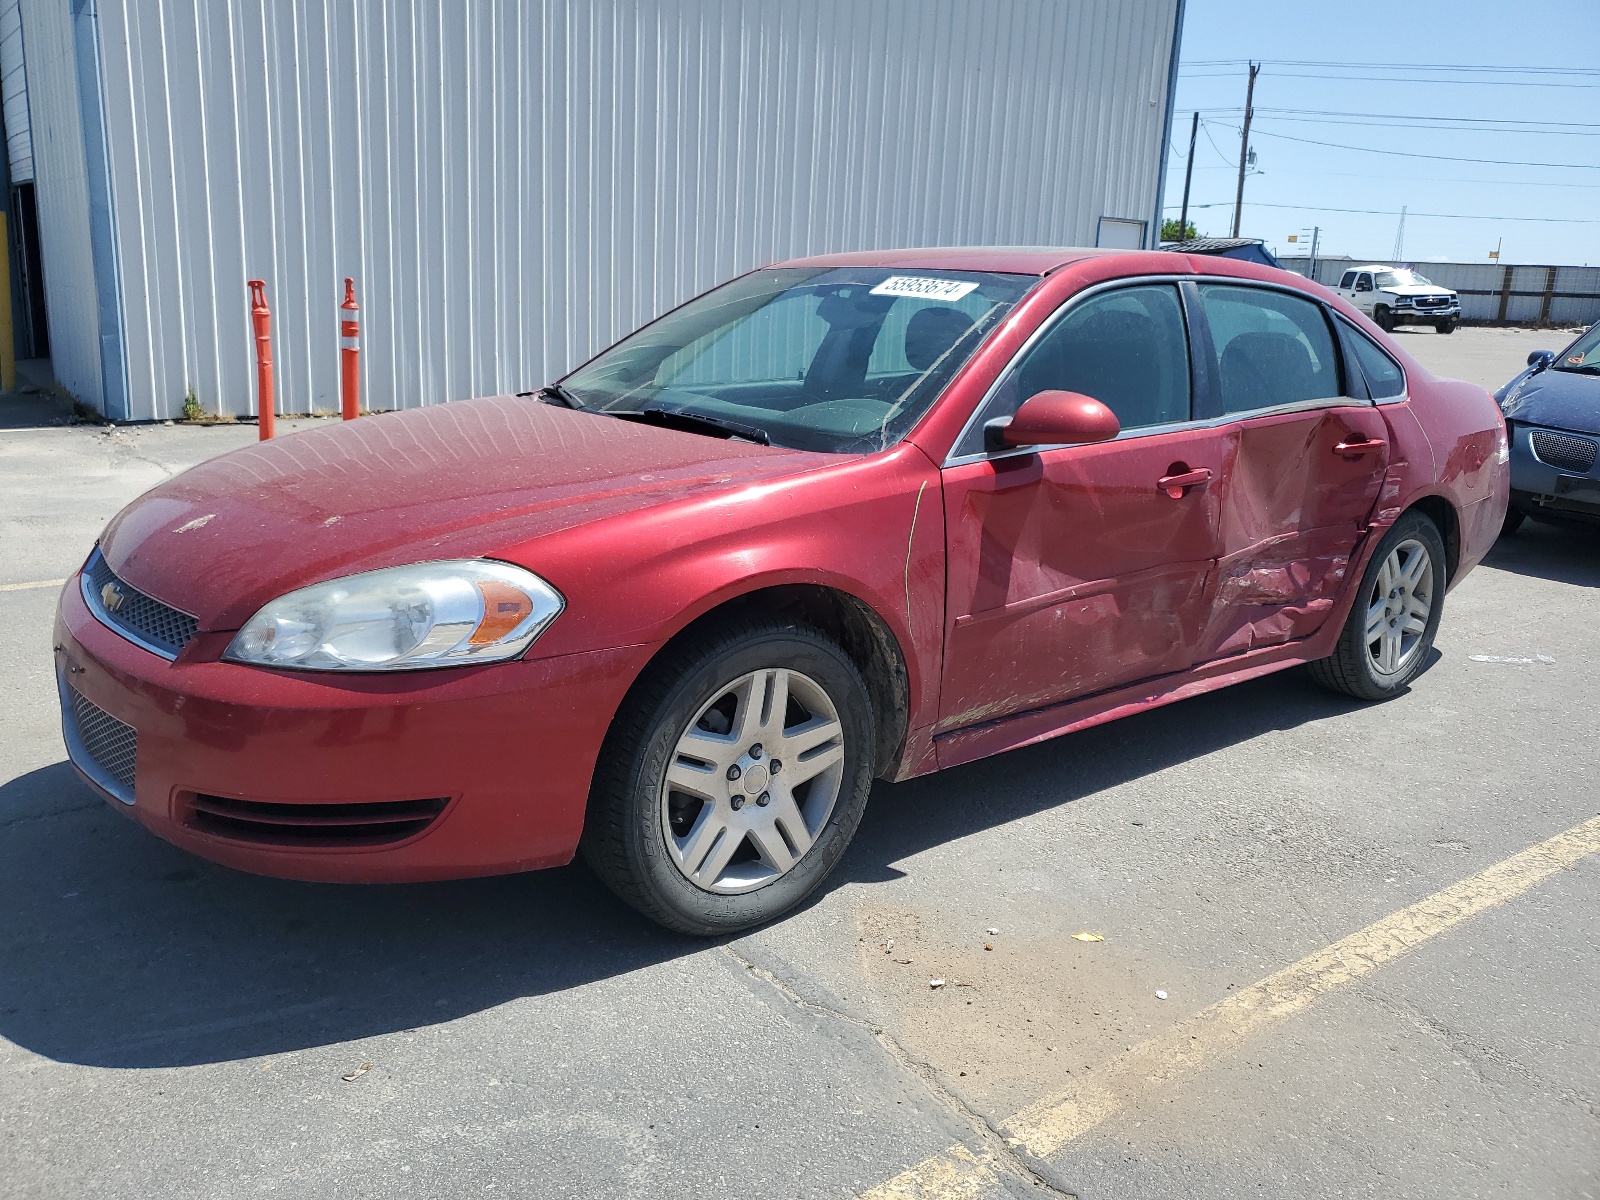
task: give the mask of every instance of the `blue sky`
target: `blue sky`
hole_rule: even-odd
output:
[[[1401,206],[1407,206],[1403,259],[1482,262],[1503,238],[1501,262],[1600,264],[1600,0],[1385,2],[1346,0],[1334,4],[1256,0],[1188,0],[1168,169],[1166,216],[1178,216],[1192,112],[1201,113],[1189,218],[1206,235],[1230,234],[1248,59],[1260,60],[1251,140],[1260,173],[1247,177],[1241,235],[1262,237],[1277,254],[1297,253],[1286,236],[1321,226],[1320,252],[1386,260],[1393,252]],[[1497,70],[1444,70],[1440,67],[1489,67]],[[1375,69],[1359,64],[1406,64]]]

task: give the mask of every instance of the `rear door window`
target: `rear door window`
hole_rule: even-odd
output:
[[[1344,274],[1339,285],[1340,290],[1353,290],[1356,272],[1350,271]]]
[[[1309,299],[1270,289],[1231,285],[1200,284],[1198,290],[1210,333],[1223,414],[1232,414],[1341,396],[1338,361],[1330,327],[1321,307]]]

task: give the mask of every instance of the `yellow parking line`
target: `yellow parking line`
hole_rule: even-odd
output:
[[[1037,1102],[1005,1121],[1010,1145],[1040,1159],[1049,1157],[1146,1094],[1175,1085],[1239,1046],[1247,1038],[1305,1009],[1319,997],[1371,973],[1432,938],[1486,910],[1518,896],[1553,875],[1600,850],[1599,815],[1516,854],[1384,918],[1219,1001],[1134,1048],[1099,1072],[1096,1079]],[[864,1193],[858,1200],[952,1200],[988,1194],[998,1182],[994,1172],[958,1144]]]
[[[4,584],[0,584],[0,592],[9,591],[18,591],[58,587],[65,583],[65,579],[50,580]]]

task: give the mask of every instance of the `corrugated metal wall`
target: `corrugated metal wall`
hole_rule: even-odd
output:
[[[1430,263],[1415,263],[1416,270],[1437,285],[1455,290],[1460,298],[1464,320],[1521,324],[1588,325],[1600,319],[1600,267],[1585,266],[1503,265],[1491,263]],[[1342,258],[1317,261],[1316,281],[1335,287],[1346,270],[1373,260],[1358,263]],[[1305,275],[1307,260],[1302,258],[1279,258],[1284,268]]]
[[[1149,219],[1155,208],[1178,0],[669,0],[344,3],[334,0],[134,0],[100,9],[100,47],[133,419],[176,415],[190,387],[207,409],[246,414],[254,403],[244,280],[265,277],[274,310],[281,411],[337,408],[337,313],[342,275],[355,275],[363,307],[364,399],[374,407],[406,406],[543,384],[660,310],[749,267],[802,253],[904,244],[1093,244],[1100,216]]]
[[[47,314],[51,338],[52,365],[57,380],[75,396],[98,407],[103,403],[99,306],[90,225],[87,175],[71,12],[63,0],[23,0],[20,4],[27,77],[31,141]]]
[[[23,47],[23,36],[19,0],[0,0],[0,103],[3,107],[8,163],[12,184],[19,184],[33,180],[33,163]]]

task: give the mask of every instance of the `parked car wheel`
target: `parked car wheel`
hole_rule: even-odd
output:
[[[1374,309],[1373,319],[1376,324],[1386,332],[1393,332],[1395,325],[1391,310],[1387,307],[1380,305]]]
[[[1500,536],[1509,536],[1515,534],[1527,519],[1526,514],[1517,508],[1512,507],[1507,510],[1501,529]]]
[[[1440,621],[1446,578],[1444,545],[1436,526],[1424,515],[1412,511],[1397,521],[1375,551],[1363,577],[1354,604],[1332,656],[1309,664],[1311,676],[1326,687],[1360,699],[1383,700],[1400,692],[1423,670]]]
[[[1440,322],[1436,326],[1438,333],[1443,334],[1449,334],[1453,333],[1456,327],[1456,322],[1453,320],[1445,320]]]
[[[840,647],[813,629],[770,620],[744,620],[685,645],[647,672],[619,714],[600,754],[586,816],[582,850],[593,871],[621,898],[662,925],[690,934],[715,936],[768,922],[797,904],[816,888],[841,857],[859,824],[871,785],[875,722],[866,687],[855,665]]]

